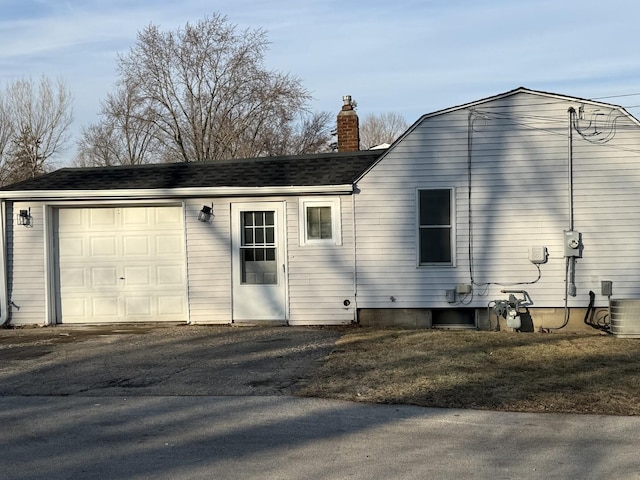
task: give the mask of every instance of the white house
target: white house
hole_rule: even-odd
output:
[[[637,273],[640,269],[640,123],[620,106],[520,88],[509,92],[423,116],[388,149],[234,161],[64,170],[0,189],[2,213],[0,298],[2,322],[29,324],[170,321],[197,323],[276,322],[294,325],[364,323],[496,329],[498,322],[524,330],[581,325],[585,313],[602,320],[610,297],[624,299],[640,298]],[[345,151],[357,148],[357,118],[347,98],[338,119],[340,147]]]
[[[423,116],[358,180],[355,206],[357,302],[361,320],[373,322],[393,318],[436,325],[467,325],[496,328],[494,306],[514,295],[531,314],[520,319],[523,328],[558,328],[570,320],[573,326],[581,325],[593,291],[593,307],[607,307],[609,296],[624,299],[640,297],[640,122],[619,106],[588,100],[519,88],[506,93]],[[606,312],[596,312],[602,321]]]

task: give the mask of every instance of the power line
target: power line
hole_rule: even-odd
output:
[[[624,94],[608,96],[596,97],[592,98],[595,100],[602,99],[617,98],[635,96],[640,96],[640,93],[631,93],[629,94]]]

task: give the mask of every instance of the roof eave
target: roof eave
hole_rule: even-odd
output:
[[[213,197],[227,197],[248,196],[252,197],[282,195],[343,194],[352,194],[354,189],[353,184],[335,185],[283,186],[253,187],[215,187],[193,188],[157,189],[137,189],[93,190],[46,190],[0,191],[0,199],[9,200],[32,200],[63,199],[67,200],[78,199],[88,200],[129,199],[133,200],[142,199]]]

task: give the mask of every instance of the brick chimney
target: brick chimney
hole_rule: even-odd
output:
[[[337,117],[337,128],[338,150],[340,152],[358,151],[360,139],[359,136],[359,120],[357,114],[354,109],[355,104],[350,95],[345,95],[343,98],[343,106]]]

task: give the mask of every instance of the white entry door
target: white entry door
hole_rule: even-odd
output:
[[[134,207],[59,208],[55,214],[57,323],[91,323],[187,321],[187,307],[183,213],[181,206],[141,206]]]
[[[232,203],[232,218],[231,222],[232,234],[233,314],[233,321],[276,320],[286,320],[286,274],[285,257],[283,245],[284,235],[284,205],[279,202],[259,202],[255,203]]]

